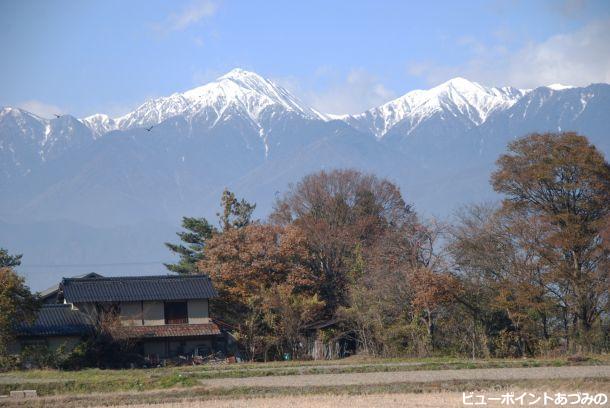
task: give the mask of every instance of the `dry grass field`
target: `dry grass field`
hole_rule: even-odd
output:
[[[359,395],[320,395],[255,398],[215,399],[200,401],[188,401],[155,405],[159,408],[260,408],[279,407],[302,408],[367,408],[372,407],[395,408],[463,408],[467,406],[463,402],[463,394],[454,392],[438,392],[424,394],[404,393],[392,394],[388,393]],[[509,391],[518,396],[523,392],[533,393],[541,396],[545,390],[524,390],[518,389]],[[507,407],[507,403],[500,401],[486,401],[486,407]],[[524,405],[532,407],[548,407],[554,405],[540,401],[533,404],[525,403]],[[141,408],[147,407],[151,405],[122,405],[115,408]],[[500,397],[503,392],[485,392],[487,397]]]
[[[405,383],[418,383],[452,381],[484,381],[535,380],[593,378],[610,378],[610,366],[579,366],[575,367],[542,367],[520,368],[503,368],[448,370],[406,371],[329,374],[311,374],[295,376],[253,377],[202,380],[203,385],[213,388],[260,387],[289,387],[334,386]]]
[[[216,399],[204,401],[162,404],[157,407],[161,408],[255,408],[278,407],[305,408],[342,407],[357,408],[379,407],[390,408],[424,408],[443,407],[452,408],[463,407],[461,393],[448,393],[443,392],[431,394],[384,394],[349,396],[343,395],[339,396],[333,395],[293,396],[263,398]],[[150,405],[136,405],[129,408],[142,408]],[[498,404],[494,406],[502,406]]]
[[[352,408],[374,406],[391,407],[462,407],[462,392],[474,391],[497,396],[503,392],[523,390],[610,393],[610,361],[608,356],[594,356],[583,362],[570,362],[565,359],[513,360],[483,360],[475,361],[452,359],[391,360],[357,359],[326,362],[287,362],[242,364],[222,366],[173,367],[136,370],[84,370],[76,372],[64,372],[49,370],[20,371],[0,374],[0,394],[5,394],[14,389],[36,389],[40,397],[31,399],[0,399],[0,406],[15,407],[35,407],[58,406],[64,408],[90,406],[134,407],[155,405],[161,408],[176,407],[320,407],[348,406]]]

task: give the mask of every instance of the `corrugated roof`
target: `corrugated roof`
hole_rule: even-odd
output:
[[[17,327],[17,334],[25,336],[41,336],[64,335],[83,335],[91,331],[93,327],[88,316],[66,304],[59,304],[55,305],[43,305],[39,310],[35,321],[30,324],[22,324]]]
[[[172,300],[205,299],[216,297],[217,293],[208,275],[166,275],[164,276],[112,277],[85,279],[64,278],[61,283],[64,299],[69,303],[88,302],[144,301],[149,300]]]
[[[204,336],[215,335],[221,334],[219,327],[213,323],[207,323],[203,324],[183,324],[169,325],[147,326],[124,326],[113,329],[113,336],[124,339],[131,338],[156,338],[179,337]]]

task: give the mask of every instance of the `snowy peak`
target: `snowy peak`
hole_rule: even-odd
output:
[[[5,128],[10,128],[26,136],[37,144],[45,148],[57,143],[61,143],[64,138],[72,138],[74,133],[85,131],[86,134],[88,131],[79,120],[70,115],[63,115],[57,118],[50,119],[46,119],[19,108],[8,107],[0,108],[0,134],[2,134]]]
[[[431,94],[437,96],[439,106],[443,105],[451,110],[464,114],[475,124],[479,125],[486,120],[489,114],[498,109],[505,109],[511,106],[529,91],[508,87],[496,88],[483,86],[475,82],[472,82],[462,78],[455,78],[431,90]],[[433,97],[431,103],[436,103]]]
[[[475,82],[472,82],[464,78],[460,77],[456,77],[449,80],[431,89],[430,91],[438,93],[444,93],[453,91],[460,93],[469,93],[486,92],[488,89]]]
[[[269,80],[262,77],[256,73],[237,68],[222,76],[212,83],[194,89],[181,94],[194,105],[205,106],[213,106],[217,111],[232,106],[246,111],[253,120],[258,121],[262,111],[271,106],[275,106],[291,112],[295,112],[312,119],[323,119],[322,115],[305,105],[283,88]]]
[[[13,107],[6,106],[0,108],[0,120],[9,120],[13,121],[18,124],[24,124],[27,122],[35,121],[43,124],[46,120],[31,113],[22,109]]]
[[[285,89],[253,72],[237,68],[220,77],[214,81],[187,91],[147,101],[135,110],[121,117],[114,119],[102,114],[93,115],[83,119],[84,123],[93,130],[97,136],[112,130],[145,127],[158,124],[172,117],[181,115],[187,120],[204,117],[211,128],[223,119],[224,114],[238,114],[250,120],[259,128],[261,116],[266,110],[271,109],[295,113],[309,119],[326,119],[323,115],[302,103]]]
[[[79,147],[93,141],[92,133],[82,122],[70,115],[63,115],[57,118],[49,119],[43,118],[21,109],[9,107],[0,108],[0,163],[4,162],[0,174],[10,177],[27,174],[34,168],[45,161],[55,159],[70,149]]]
[[[235,68],[220,77],[219,76],[218,80],[226,79],[230,79],[240,81],[262,82],[266,80],[261,76],[254,72],[245,70],[241,68]]]
[[[455,117],[463,117],[473,126],[477,126],[484,122],[491,113],[499,109],[507,109],[529,91],[509,87],[495,88],[487,87],[460,77],[456,77],[428,90],[418,90],[412,91],[390,102],[347,120],[353,124],[360,122],[360,128],[365,127],[379,138],[384,136],[389,130],[399,123],[406,122],[409,128],[408,134],[416,129],[420,123],[438,113],[444,112]]]
[[[103,114],[95,114],[82,119],[81,120],[82,123],[93,131],[95,137],[98,137],[110,131],[117,129],[116,121],[107,115]]]
[[[277,85],[266,79],[254,72],[244,70],[240,68],[236,68],[232,70],[216,79],[213,83],[226,83],[226,81],[230,81],[236,84],[240,88],[258,92],[270,96],[276,91]]]
[[[448,95],[455,101],[462,99],[463,101],[472,105],[484,105],[490,102],[497,102],[510,101],[521,97],[529,91],[510,87],[503,87],[499,88],[491,87],[487,87],[460,77],[456,77],[428,91],[430,94],[439,96]]]
[[[11,144],[16,143],[28,143],[37,146],[43,145],[48,134],[50,128],[48,124],[48,120],[41,118],[22,109],[10,107],[2,107],[0,110],[0,151],[6,149],[12,149]]]

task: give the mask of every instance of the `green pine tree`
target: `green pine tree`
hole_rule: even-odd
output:
[[[21,262],[22,255],[9,255],[7,250],[3,248],[0,248],[0,268],[8,267],[11,268],[15,266],[20,266]]]
[[[244,199],[238,200],[235,195],[235,194],[225,189],[222,194],[221,199],[221,205],[223,212],[217,214],[220,220],[220,225],[223,231],[226,231],[232,228],[241,228],[250,224],[253,211],[255,210],[257,204],[251,204]]]
[[[183,217],[182,226],[185,231],[176,233],[182,242],[181,244],[164,243],[174,253],[180,256],[178,263],[172,264],[164,264],[168,270],[181,274],[196,274],[200,272],[197,266],[198,261],[203,259],[206,242],[213,235],[216,230],[205,218]]]
[[[177,234],[182,242],[181,244],[164,243],[173,253],[179,255],[179,261],[174,264],[164,264],[168,270],[181,274],[194,274],[203,273],[198,268],[198,262],[204,258],[206,243],[218,230],[204,218],[187,217],[183,217],[182,227],[185,231],[178,232]],[[217,213],[222,231],[226,231],[232,228],[241,228],[250,224],[252,214],[256,206],[255,204],[251,204],[244,200],[238,200],[232,192],[226,190],[222,192],[221,201],[222,213]]]

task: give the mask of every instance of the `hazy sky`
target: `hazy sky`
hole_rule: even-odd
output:
[[[125,113],[149,98],[184,90],[206,83],[234,67],[249,69],[281,83],[306,102],[325,112],[336,113],[355,113],[387,101],[412,89],[430,87],[458,75],[488,85],[508,85],[527,87],[557,83],[584,85],[594,82],[610,82],[610,1],[569,0],[565,1],[383,1],[251,1],[213,0],[160,1],[154,0],[54,1],[4,0],[0,2],[0,105],[19,106],[44,116],[67,112],[80,116],[100,112],[116,115]]]

